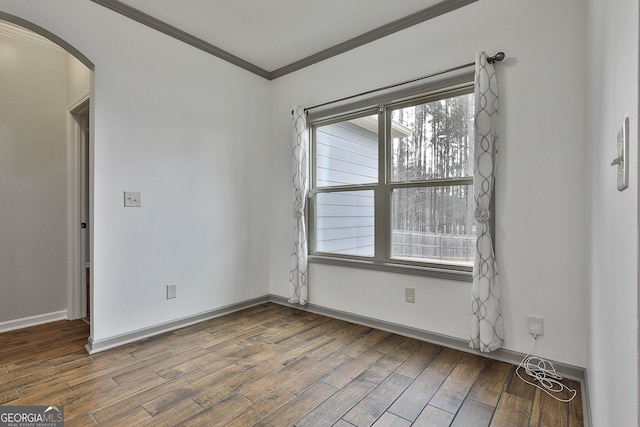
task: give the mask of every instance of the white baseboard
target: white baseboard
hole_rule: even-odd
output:
[[[66,309],[61,311],[49,313],[12,320],[0,322],[0,333],[28,327],[38,325],[55,321],[68,319],[68,314]]]

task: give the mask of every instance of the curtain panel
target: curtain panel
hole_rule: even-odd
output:
[[[488,62],[486,53],[482,52],[476,55],[475,74],[475,136],[474,159],[474,189],[477,248],[473,272],[471,311],[471,336],[470,347],[485,352],[493,351],[503,346],[503,331],[500,304],[500,288],[493,245],[490,220],[491,216],[490,207],[494,187],[498,132],[498,90],[494,65]]]
[[[306,113],[302,106],[294,106],[293,111],[293,181],[294,199],[293,214],[295,223],[293,237],[293,250],[291,256],[289,282],[289,302],[295,304],[306,305],[308,301],[308,276],[307,271],[308,257],[306,234],[305,213],[306,201],[308,193],[308,154],[309,146]]]

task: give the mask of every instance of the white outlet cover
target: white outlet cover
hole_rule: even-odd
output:
[[[538,316],[527,316],[528,329],[529,333],[534,335],[539,336],[543,335],[543,318]]]
[[[176,298],[176,284],[168,284],[166,288],[167,295],[166,297],[167,299],[171,299]]]
[[[405,288],[405,302],[414,303],[415,303],[415,288]]]
[[[139,192],[125,191],[124,194],[124,206],[127,207],[141,207],[141,193]]]

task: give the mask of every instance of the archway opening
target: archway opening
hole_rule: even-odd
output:
[[[3,297],[0,301],[0,331],[20,328],[59,319],[79,319],[90,310],[86,296],[86,268],[90,260],[91,245],[87,229],[81,229],[81,222],[90,223],[90,175],[91,153],[89,132],[93,64],[75,48],[47,30],[14,16],[0,12],[0,67],[3,71],[0,88],[0,173],[0,195],[2,199],[0,231],[0,269],[3,273]],[[81,139],[82,125],[87,130]]]

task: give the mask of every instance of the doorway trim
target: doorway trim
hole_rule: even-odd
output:
[[[68,107],[67,122],[68,135],[67,150],[67,266],[68,284],[67,295],[68,319],[79,319],[87,316],[86,273],[86,263],[91,263],[91,255],[86,259],[81,224],[86,221],[91,225],[90,198],[91,188],[90,184],[91,164],[91,157],[90,140],[86,140],[90,119],[90,95],[87,94]],[[89,211],[85,213],[86,220],[83,216],[83,206],[89,204]],[[84,168],[89,167],[89,176],[85,177]],[[88,235],[89,252],[91,253],[91,239]],[[89,161],[89,166],[84,162]],[[90,153],[85,152],[88,148]],[[85,197],[89,197],[88,201]]]

